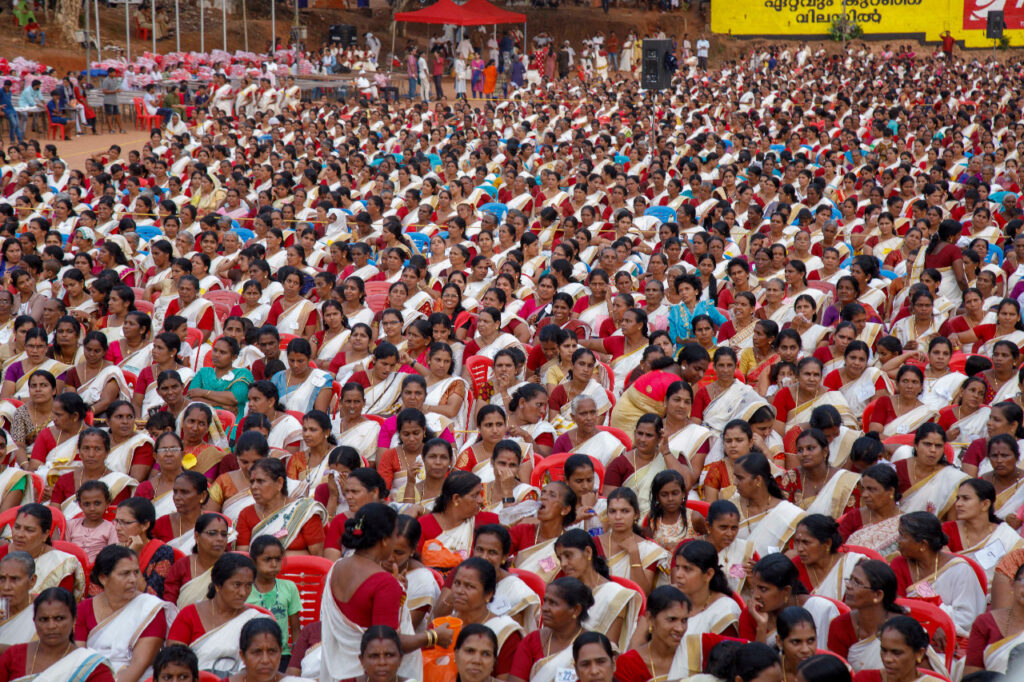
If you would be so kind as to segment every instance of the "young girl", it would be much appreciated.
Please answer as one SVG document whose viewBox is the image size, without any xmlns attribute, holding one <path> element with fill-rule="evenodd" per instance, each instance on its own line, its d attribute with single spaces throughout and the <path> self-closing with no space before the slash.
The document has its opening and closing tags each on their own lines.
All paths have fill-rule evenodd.
<svg viewBox="0 0 1024 682">
<path fill-rule="evenodd" d="M 657 543 L 670 552 L 674 551 L 677 546 L 683 539 L 693 536 L 691 528 L 687 522 L 685 510 L 685 482 L 681 474 L 674 470 L 666 470 L 657 474 L 652 482 L 650 510 L 643 523 L 644 535 Z"/>
<path fill-rule="evenodd" d="M 282 667 L 286 667 L 291 654 L 289 643 L 293 633 L 297 638 L 300 628 L 299 615 L 302 605 L 298 589 L 294 582 L 277 577 L 281 571 L 284 553 L 284 549 L 280 541 L 272 535 L 260 535 L 253 539 L 249 548 L 250 556 L 255 563 L 257 570 L 253 588 L 246 602 L 270 610 L 280 627 L 284 644 L 282 651 Z"/>
<path fill-rule="evenodd" d="M 783 361 L 778 363 L 772 367 L 769 374 L 770 380 L 770 384 L 765 395 L 766 400 L 770 401 L 777 392 L 783 388 L 793 385 L 796 381 L 797 373 L 796 365 L 792 363 Z"/>
<path fill-rule="evenodd" d="M 82 484 L 76 494 L 76 500 L 83 514 L 68 521 L 68 541 L 77 545 L 84 550 L 90 562 L 94 562 L 99 551 L 109 544 L 118 544 L 119 540 L 113 523 L 103 518 L 104 514 L 111 502 L 109 489 L 104 482 L 90 479 Z"/>
</svg>

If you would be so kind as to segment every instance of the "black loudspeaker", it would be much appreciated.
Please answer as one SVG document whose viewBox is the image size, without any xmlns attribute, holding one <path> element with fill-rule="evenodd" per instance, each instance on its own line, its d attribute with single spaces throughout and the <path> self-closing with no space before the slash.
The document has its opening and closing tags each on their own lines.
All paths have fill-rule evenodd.
<svg viewBox="0 0 1024 682">
<path fill-rule="evenodd" d="M 989 11 L 987 15 L 986 34 L 987 39 L 998 40 L 1003 37 L 1003 31 L 1005 27 L 1003 11 Z"/>
<path fill-rule="evenodd" d="M 641 86 L 647 90 L 661 90 L 670 87 L 671 75 L 665 66 L 665 56 L 673 49 L 671 40 L 644 39 L 642 49 L 642 71 Z"/>
<path fill-rule="evenodd" d="M 339 44 L 344 47 L 348 47 L 356 42 L 356 26 L 345 24 L 340 25 L 331 25 L 329 28 L 329 33 L 328 37 L 331 44 Z"/>
</svg>

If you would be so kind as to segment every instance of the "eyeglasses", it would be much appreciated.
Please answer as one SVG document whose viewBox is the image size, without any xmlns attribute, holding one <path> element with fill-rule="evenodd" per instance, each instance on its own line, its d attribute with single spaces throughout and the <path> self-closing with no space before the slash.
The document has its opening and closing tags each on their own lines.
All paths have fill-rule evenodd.
<svg viewBox="0 0 1024 682">
<path fill-rule="evenodd" d="M 156 451 L 157 454 L 166 454 L 179 453 L 183 451 L 180 447 L 166 447 L 162 448 L 158 448 Z"/>
<path fill-rule="evenodd" d="M 214 537 L 219 537 L 228 538 L 228 531 L 206 530 L 201 533 L 211 538 Z"/>
<path fill-rule="evenodd" d="M 845 580 L 848 586 L 853 587 L 865 589 L 869 589 L 871 587 L 864 584 L 852 577 L 850 577 Z"/>
<path fill-rule="evenodd" d="M 114 524 L 120 526 L 131 526 L 139 522 L 135 520 L 127 520 L 116 518 L 114 520 Z"/>
</svg>

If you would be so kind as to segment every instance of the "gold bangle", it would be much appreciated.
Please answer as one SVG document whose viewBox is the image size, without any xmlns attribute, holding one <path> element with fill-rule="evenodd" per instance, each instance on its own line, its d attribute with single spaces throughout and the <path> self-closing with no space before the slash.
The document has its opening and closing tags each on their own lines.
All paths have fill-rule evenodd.
<svg viewBox="0 0 1024 682">
<path fill-rule="evenodd" d="M 633 568 L 643 568 L 642 564 L 631 564 L 630 567 Z"/>
</svg>

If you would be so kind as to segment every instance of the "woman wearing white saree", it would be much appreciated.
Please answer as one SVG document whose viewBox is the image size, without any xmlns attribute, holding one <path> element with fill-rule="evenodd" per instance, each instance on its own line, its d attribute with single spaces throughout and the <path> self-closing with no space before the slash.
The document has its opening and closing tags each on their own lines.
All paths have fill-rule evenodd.
<svg viewBox="0 0 1024 682">
<path fill-rule="evenodd" d="M 302 424 L 298 419 L 287 412 L 279 399 L 279 388 L 273 381 L 261 380 L 253 383 L 248 389 L 246 407 L 248 414 L 260 414 L 266 416 L 271 426 L 267 441 L 269 447 L 285 450 L 294 453 L 298 452 L 302 443 Z M 278 372 L 276 376 L 284 373 Z"/>
<path fill-rule="evenodd" d="M 317 367 L 322 370 L 328 370 L 332 361 L 348 341 L 351 332 L 341 304 L 337 300 L 330 299 L 322 303 L 321 314 L 323 318 L 324 329 L 315 333 L 311 341 L 314 351 L 314 361 Z"/>
<path fill-rule="evenodd" d="M 1018 441 L 1011 434 L 997 434 L 986 441 L 987 461 L 992 469 L 979 477 L 994 486 L 996 495 L 992 508 L 996 516 L 1007 521 L 1016 527 L 1019 520 L 1017 512 L 1024 503 L 1024 474 L 1018 467 L 1020 451 Z"/>
<path fill-rule="evenodd" d="M 741 612 L 739 604 L 733 597 L 733 591 L 721 566 L 718 550 L 712 543 L 704 540 L 694 540 L 680 545 L 674 555 L 671 576 L 672 584 L 686 594 L 692 604 L 688 619 L 688 628 L 692 628 L 693 632 L 720 634 L 735 637 L 738 633 L 738 619 Z M 644 631 L 643 618 L 634 639 Z"/>
<path fill-rule="evenodd" d="M 1007 341 L 997 341 L 991 354 L 992 367 L 977 374 L 986 381 L 987 387 L 985 398 L 985 403 L 991 405 L 1004 401 L 1017 401 L 1021 391 L 1018 370 L 1021 352 L 1015 344 Z"/>
<path fill-rule="evenodd" d="M 700 675 L 702 668 L 702 652 L 701 641 L 704 631 L 690 625 L 688 617 L 693 611 L 693 604 L 681 590 L 671 585 L 664 585 L 654 590 L 648 599 L 645 618 L 648 624 L 642 636 L 634 637 L 633 647 L 615 659 L 614 679 L 623 682 L 664 682 L 668 680 L 692 679 L 693 675 Z"/>
<path fill-rule="evenodd" d="M 571 527 L 576 520 L 576 509 L 578 498 L 565 481 L 550 481 L 541 491 L 539 499 L 540 505 L 536 514 L 536 523 L 528 521 L 512 527 L 510 533 L 516 553 L 514 567 L 535 573 L 547 582 L 551 580 L 559 573 L 559 561 L 555 553 L 555 544 L 567 528 Z"/>
<path fill-rule="evenodd" d="M 588 532 L 580 529 L 573 529 L 563 534 L 555 543 L 555 551 L 564 575 L 578 579 L 591 590 L 595 601 L 584 624 L 589 629 L 605 633 L 620 652 L 628 649 L 630 640 L 636 627 L 642 598 L 641 594 L 632 589 L 622 586 L 611 580 L 607 564 L 600 555 L 593 539 Z"/>
<path fill-rule="evenodd" d="M 397 518 L 396 512 L 385 504 L 373 502 L 362 506 L 352 518 L 346 520 L 341 544 L 353 552 L 333 565 L 321 602 L 321 617 L 322 631 L 320 682 L 355 678 L 362 674 L 358 656 L 363 635 L 372 625 L 385 625 L 399 632 L 403 653 L 402 674 L 422 679 L 422 660 L 418 649 L 439 645 L 446 648 L 453 641 L 452 632 L 446 625 L 421 633 L 414 633 L 408 611 L 402 607 L 404 589 L 391 572 L 382 568 L 382 564 L 392 561 L 392 547 Z"/>
<path fill-rule="evenodd" d="M 713 364 L 716 378 L 714 382 L 700 387 L 693 397 L 693 406 L 692 417 L 712 432 L 720 434 L 727 423 L 735 419 L 749 420 L 756 410 L 766 404 L 764 399 L 752 388 L 735 377 L 738 360 L 735 351 L 727 347 L 721 347 L 714 352 Z"/>
<path fill-rule="evenodd" d="M 925 349 L 933 337 L 940 335 L 940 327 L 943 320 L 934 313 L 934 296 L 926 289 L 922 289 L 913 294 L 911 301 L 911 315 L 901 319 L 894 323 L 891 329 L 891 334 L 899 340 L 905 350 Z"/>
<path fill-rule="evenodd" d="M 866 418 L 868 424 L 865 430 L 879 432 L 884 439 L 897 435 L 902 435 L 914 432 L 925 423 L 932 422 L 937 416 L 937 411 L 920 400 L 924 381 L 924 374 L 920 368 L 912 365 L 905 365 L 897 372 L 896 391 L 892 397 L 886 396 L 879 398 L 871 412 Z"/>
<path fill-rule="evenodd" d="M 859 421 L 868 403 L 877 397 L 893 391 L 892 381 L 887 374 L 880 369 L 868 366 L 870 355 L 870 348 L 863 341 L 853 340 L 846 346 L 841 366 L 826 374 L 823 384 L 828 389 L 840 392 L 844 397 L 852 413 Z"/>
<path fill-rule="evenodd" d="M 142 369 L 151 364 L 152 344 L 150 340 L 152 325 L 150 316 L 140 311 L 132 311 L 126 314 L 124 323 L 121 328 L 123 333 L 123 337 L 112 343 L 113 353 L 121 359 L 116 362 L 120 368 L 137 376 Z"/>
<path fill-rule="evenodd" d="M 956 520 L 943 523 L 943 530 L 949 538 L 948 547 L 950 551 L 975 560 L 986 573 L 988 584 L 992 584 L 995 565 L 998 558 L 1024 547 L 1024 541 L 1015 529 L 995 514 L 996 495 L 995 488 L 990 482 L 975 478 L 966 480 L 960 484 L 955 504 Z M 997 437 L 1003 439 L 1002 446 L 1006 446 L 1007 436 Z"/>
<path fill-rule="evenodd" d="M 195 373 L 180 361 L 178 355 L 181 345 L 181 339 L 175 333 L 165 332 L 156 336 L 152 344 L 151 363 L 139 372 L 131 400 L 139 415 L 148 415 L 152 411 L 166 404 L 165 399 L 159 392 L 159 379 L 167 372 L 175 372 L 178 378 L 177 382 L 181 388 L 186 387 Z M 172 410 L 172 414 L 178 414 Z"/>
<path fill-rule="evenodd" d="M 570 405 L 572 420 L 575 426 L 557 438 L 552 449 L 553 452 L 569 452 L 589 455 L 606 467 L 626 450 L 625 445 L 611 433 L 598 429 L 600 418 L 596 402 L 587 395 L 578 395 Z"/>
<path fill-rule="evenodd" d="M 153 461 L 153 441 L 146 432 L 139 432 L 135 430 L 136 413 L 131 403 L 125 400 L 118 400 L 111 404 L 107 410 L 106 417 L 110 435 L 110 450 L 107 457 L 106 466 L 109 470 L 129 475 L 137 481 L 145 481 L 149 475 Z"/>
<path fill-rule="evenodd" d="M 792 542 L 797 555 L 793 560 L 800 574 L 801 581 L 812 594 L 842 601 L 851 572 L 865 556 L 855 552 L 840 552 L 842 538 L 838 531 L 839 525 L 833 518 L 823 514 L 810 514 L 801 520 L 793 536 Z"/>
<path fill-rule="evenodd" d="M 403 374 L 397 371 L 400 354 L 397 348 L 389 342 L 382 342 L 374 349 L 372 366 L 367 370 L 355 372 L 350 379 L 364 387 L 365 414 L 385 416 L 392 414 L 399 402 Z"/>
<path fill-rule="evenodd" d="M 308 338 L 319 328 L 319 317 L 316 311 L 316 306 L 309 300 L 301 296 L 301 289 L 303 282 L 303 275 L 299 270 L 291 266 L 284 266 L 278 271 L 277 276 L 283 287 L 283 293 L 271 305 L 267 318 L 266 323 L 277 327 L 281 333 L 296 335 Z"/>
<path fill-rule="evenodd" d="M 501 330 L 502 313 L 496 308 L 486 307 L 478 311 L 477 326 L 477 334 L 466 342 L 465 359 L 477 355 L 493 360 L 496 353 L 506 348 L 513 347 L 521 347 L 521 343 L 517 337 Z"/>
<path fill-rule="evenodd" d="M 67 389 L 77 392 L 96 414 L 104 413 L 108 406 L 116 400 L 130 397 L 132 391 L 128 386 L 121 368 L 106 359 L 108 347 L 107 338 L 100 332 L 93 331 L 86 334 L 83 345 L 84 357 L 82 362 L 69 369 L 64 376 Z"/>
<path fill-rule="evenodd" d="M 843 424 L 849 428 L 857 428 L 857 420 L 841 391 L 829 390 L 822 385 L 823 371 L 823 363 L 817 358 L 812 356 L 801 359 L 797 366 L 797 382 L 779 390 L 774 397 L 772 403 L 776 411 L 775 430 L 781 436 L 796 426 L 805 427 L 815 406 L 825 404 L 831 405 L 839 411 Z"/>
<path fill-rule="evenodd" d="M 737 538 L 750 541 L 757 553 L 763 557 L 785 546 L 795 531 L 798 523 L 805 514 L 803 509 L 787 501 L 775 481 L 767 458 L 759 452 L 753 452 L 735 461 L 733 468 L 736 493 L 732 501 L 740 508 L 741 516 Z"/>
<path fill-rule="evenodd" d="M 28 553 L 35 560 L 35 578 L 31 590 L 33 594 L 37 594 L 49 587 L 62 587 L 78 597 L 84 593 L 86 582 L 83 567 L 74 555 L 53 548 L 50 543 L 50 535 L 53 523 L 53 516 L 50 508 L 38 503 L 29 503 L 19 507 L 11 532 L 11 543 L 0 549 L 0 557 L 14 551 Z"/>
<path fill-rule="evenodd" d="M 227 549 L 229 530 L 228 523 L 221 514 L 210 512 L 201 515 L 195 525 L 195 542 L 190 551 L 174 561 L 164 581 L 163 599 L 176 605 L 179 610 L 191 604 L 196 604 L 205 599 L 210 585 L 213 567 Z"/>
<path fill-rule="evenodd" d="M 891 568 L 884 561 L 863 559 L 852 568 L 846 583 L 846 593 L 843 600 L 852 610 L 847 613 L 841 614 L 830 624 L 827 635 L 821 635 L 820 646 L 826 643 L 828 650 L 847 659 L 854 672 L 882 669 L 881 649 L 877 632 L 881 624 L 895 615 L 901 615 L 905 612 L 896 602 L 898 585 L 896 577 Z"/>
<path fill-rule="evenodd" d="M 636 494 L 630 488 L 616 488 L 607 497 L 607 522 L 605 532 L 595 540 L 605 558 L 610 575 L 626 578 L 636 583 L 646 594 L 656 586 L 658 580 L 667 570 L 669 563 L 669 555 L 661 545 L 645 538 L 637 532 L 642 519 Z"/>
<path fill-rule="evenodd" d="M 602 338 L 580 340 L 580 345 L 595 351 L 606 354 L 611 358 L 610 362 L 614 375 L 614 392 L 620 394 L 624 389 L 630 373 L 642 362 L 644 349 L 649 345 L 648 340 L 647 313 L 638 308 L 632 308 L 623 313 L 619 328 L 623 334 Z"/>
<path fill-rule="evenodd" d="M 547 418 L 549 397 L 546 390 L 540 384 L 526 383 L 514 390 L 508 405 L 508 436 L 520 442 L 525 452 L 530 446 L 535 454 L 546 456 L 552 453 L 556 435 L 556 431 Z"/>
<path fill-rule="evenodd" d="M 179 315 L 185 318 L 190 328 L 199 329 L 203 336 L 203 341 L 218 337 L 222 332 L 219 318 L 216 314 L 213 304 L 208 300 L 199 296 L 199 280 L 191 275 L 182 275 L 178 282 L 177 291 L 179 297 L 171 301 L 167 308 L 165 318 L 174 315 Z"/>
<path fill-rule="evenodd" d="M 58 389 L 63 390 L 64 374 L 68 366 L 55 360 L 46 357 L 48 344 L 46 331 L 41 328 L 33 328 L 28 330 L 25 336 L 25 350 L 23 359 L 13 361 L 5 367 L 3 384 L 0 390 L 0 399 L 14 398 L 23 402 L 29 399 L 28 379 L 35 371 L 42 370 L 50 372 L 58 381 Z"/>
<path fill-rule="evenodd" d="M 240 512 L 238 519 L 236 548 L 240 551 L 246 551 L 252 539 L 261 535 L 272 535 L 280 540 L 286 555 L 309 555 L 322 556 L 324 547 L 326 511 L 320 503 L 306 496 L 289 502 L 288 483 L 284 464 L 280 460 L 269 457 L 258 461 L 252 467 L 249 478 L 253 504 Z"/>
<path fill-rule="evenodd" d="M 994 609 L 982 614 L 972 625 L 967 644 L 967 652 L 964 671 L 965 676 L 980 670 L 1006 674 L 1011 653 L 1017 647 L 1024 642 L 1024 572 L 1024 564 L 1016 572 L 1012 584 L 1012 601 L 1008 608 Z"/>
<path fill-rule="evenodd" d="M 59 505 L 66 519 L 72 519 L 81 512 L 76 493 L 86 481 L 98 481 L 107 486 L 109 500 L 116 504 L 130 497 L 138 482 L 126 474 L 109 470 L 104 463 L 109 452 L 109 434 L 104 430 L 89 426 L 79 434 L 77 445 L 78 455 L 81 465 L 70 470 L 58 477 L 52 488 L 50 505 Z M 52 480 L 52 472 L 48 478 Z"/>
<path fill-rule="evenodd" d="M 592 619 L 591 611 L 595 604 L 595 598 L 590 588 L 576 577 L 561 577 L 548 584 L 543 601 L 541 628 L 527 635 L 517 649 L 509 676 L 510 682 L 553 682 L 575 678 L 573 667 L 573 643 Z"/>
<path fill-rule="evenodd" d="M 658 415 L 649 413 L 639 417 L 633 435 L 633 449 L 617 457 L 606 469 L 603 491 L 607 496 L 616 488 L 622 486 L 636 491 L 642 513 L 646 514 L 650 505 L 650 492 L 654 477 L 663 470 L 670 469 L 677 470 L 690 485 L 695 481 L 694 474 L 687 463 L 682 462 L 670 452 L 663 438 L 664 430 L 662 419 Z"/>
<path fill-rule="evenodd" d="M 271 380 L 278 389 L 281 403 L 285 409 L 304 414 L 315 409 L 325 412 L 329 411 L 332 394 L 333 376 L 327 372 L 311 365 L 312 350 L 308 341 L 302 338 L 289 340 L 286 352 L 288 367 L 287 371 L 275 373 Z"/>
<path fill-rule="evenodd" d="M 4 670 L 5 678 L 17 682 L 114 682 L 114 672 L 110 663 L 103 654 L 77 645 L 71 638 L 76 629 L 76 605 L 72 595 L 60 588 L 48 588 L 33 601 L 32 608 L 25 608 L 32 616 L 28 623 L 28 635 L 37 640 L 24 643 L 17 643 L 7 648 L 0 657 L 0 670 Z"/>
<path fill-rule="evenodd" d="M 365 408 L 364 387 L 358 383 L 350 382 L 343 385 L 339 401 L 338 416 L 340 423 L 337 430 L 338 444 L 354 448 L 364 460 L 371 463 L 375 462 L 377 446 L 381 423 L 364 417 Z"/>
<path fill-rule="evenodd" d="M 10 552 L 0 560 L 0 597 L 7 599 L 8 606 L 6 618 L 0 624 L 0 650 L 16 644 L 26 644 L 34 638 L 32 596 L 30 592 L 35 576 L 35 563 L 31 556 L 23 551 Z"/>
<path fill-rule="evenodd" d="M 928 511 L 941 518 L 951 511 L 959 486 L 969 476 L 953 466 L 946 459 L 944 450 L 947 440 L 945 432 L 938 424 L 926 423 L 915 431 L 913 454 L 911 458 L 897 461 L 895 467 L 900 480 L 901 510 L 904 514 L 909 512 Z"/>
<path fill-rule="evenodd" d="M 799 606 L 809 612 L 814 620 L 816 632 L 827 633 L 830 622 L 839 615 L 839 608 L 832 602 L 822 597 L 810 595 L 800 580 L 798 570 L 791 560 L 783 554 L 775 552 L 763 557 L 755 563 L 747 579 L 753 587 L 753 596 L 739 617 L 739 636 L 744 639 L 762 642 L 770 646 L 779 645 L 776 620 L 780 612 L 787 607 Z"/>
<path fill-rule="evenodd" d="M 570 428 L 574 422 L 572 403 L 577 397 L 586 396 L 594 401 L 599 418 L 603 421 L 605 414 L 611 410 L 612 405 L 605 389 L 598 380 L 595 370 L 597 360 L 593 351 L 585 348 L 578 348 L 572 353 L 571 367 L 565 378 L 549 392 L 549 406 L 553 412 L 557 411 L 563 424 Z M 565 428 L 560 428 L 561 433 L 565 433 Z"/>
<path fill-rule="evenodd" d="M 303 682 L 303 678 L 284 674 L 279 671 L 282 666 L 282 651 L 285 644 L 281 629 L 276 620 L 270 617 L 254 618 L 245 624 L 240 631 L 238 650 L 240 654 L 243 670 L 228 677 L 225 682 Z"/>
<path fill-rule="evenodd" d="M 956 391 L 958 397 L 956 401 L 951 401 L 939 411 L 938 423 L 947 429 L 947 435 L 952 442 L 956 443 L 955 447 L 958 453 L 958 459 L 962 457 L 968 445 L 979 439 L 989 436 L 987 427 L 992 409 L 983 403 L 987 386 L 982 377 L 974 376 L 966 379 Z M 976 469 L 971 473 L 977 473 Z"/>
<path fill-rule="evenodd" d="M 139 590 L 140 574 L 138 558 L 132 550 L 119 545 L 109 545 L 98 552 L 91 578 L 104 590 L 99 594 L 79 604 L 75 635 L 78 646 L 87 646 L 108 658 L 116 673 L 124 679 L 140 678 L 151 665 L 167 633 L 168 624 L 176 611 L 172 605 L 155 596 Z"/>
<path fill-rule="evenodd" d="M 835 468 L 829 464 L 829 442 L 827 436 L 819 429 L 811 428 L 799 435 L 795 441 L 797 466 L 784 472 L 777 480 L 779 486 L 791 502 L 799 506 L 809 514 L 823 514 L 838 519 L 845 512 L 858 506 L 859 496 L 858 486 L 859 476 L 852 471 Z"/>
<path fill-rule="evenodd" d="M 933 337 L 928 346 L 928 363 L 924 372 L 924 384 L 923 391 L 920 397 L 921 402 L 935 410 L 940 410 L 945 407 L 953 404 L 955 398 L 967 377 L 963 373 L 951 370 L 949 364 L 953 351 L 953 344 L 943 337 Z"/>
<path fill-rule="evenodd" d="M 203 506 L 209 504 L 208 479 L 196 470 L 187 470 L 181 472 L 174 480 L 171 496 L 175 511 L 167 515 L 157 517 L 153 527 L 153 536 L 184 552 L 189 551 L 194 543 L 194 529 L 196 521 L 203 512 Z M 161 445 L 167 446 L 167 438 L 175 434 L 164 434 L 160 440 Z"/>
<path fill-rule="evenodd" d="M 966 345 L 974 341 L 974 353 L 990 356 L 996 343 L 1004 340 L 1014 344 L 1020 349 L 1024 344 L 1024 323 L 1021 318 L 1020 306 L 1016 300 L 1007 298 L 1000 301 L 996 313 L 996 320 L 994 324 L 979 324 L 975 328 L 956 334 L 956 339 L 959 344 Z"/>
<path fill-rule="evenodd" d="M 800 334 L 802 341 L 802 351 L 807 354 L 812 354 L 833 330 L 818 323 L 817 304 L 815 298 L 807 293 L 803 293 L 795 297 L 793 305 L 794 311 L 794 316 L 788 324 L 788 328 L 794 329 Z M 825 366 L 826 373 L 830 371 L 835 367 Z"/>
<path fill-rule="evenodd" d="M 941 599 L 941 607 L 952 619 L 955 625 L 957 637 L 966 637 L 972 624 L 986 609 L 986 596 L 972 567 L 963 559 L 943 549 L 947 544 L 949 539 L 942 530 L 941 523 L 932 512 L 913 511 L 902 516 L 899 523 L 900 540 L 899 555 L 891 561 L 891 566 L 898 579 L 901 593 L 905 593 L 908 598 Z"/>
<path fill-rule="evenodd" d="M 184 607 L 173 620 L 167 633 L 167 644 L 182 644 L 191 648 L 198 658 L 199 668 L 223 676 L 231 675 L 242 669 L 238 646 L 242 627 L 251 620 L 269 615 L 266 610 L 246 603 L 256 576 L 255 565 L 247 555 L 226 552 L 213 566 L 210 584 L 204 600 Z"/>
</svg>

